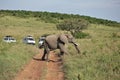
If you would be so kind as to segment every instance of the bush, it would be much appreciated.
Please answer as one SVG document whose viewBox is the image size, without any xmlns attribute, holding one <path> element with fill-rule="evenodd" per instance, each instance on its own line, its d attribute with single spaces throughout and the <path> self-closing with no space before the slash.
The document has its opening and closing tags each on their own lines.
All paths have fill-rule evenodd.
<svg viewBox="0 0 120 80">
<path fill-rule="evenodd" d="M 87 33 L 84 33 L 79 31 L 79 32 L 72 33 L 72 35 L 76 38 L 80 38 L 78 39 L 85 38 L 89 38 L 91 36 Z"/>
<path fill-rule="evenodd" d="M 83 19 L 70 19 L 66 20 L 62 22 L 57 25 L 56 26 L 58 30 L 64 30 L 69 31 L 72 32 L 70 31 L 75 32 L 80 31 L 87 28 L 89 23 L 85 20 Z"/>
</svg>

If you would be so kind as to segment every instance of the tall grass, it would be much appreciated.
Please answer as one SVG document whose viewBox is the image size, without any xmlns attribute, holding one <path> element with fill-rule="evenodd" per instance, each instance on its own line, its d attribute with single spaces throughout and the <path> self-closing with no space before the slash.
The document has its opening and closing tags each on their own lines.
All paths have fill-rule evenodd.
<svg viewBox="0 0 120 80">
<path fill-rule="evenodd" d="M 15 77 L 17 72 L 22 69 L 22 67 L 30 61 L 34 55 L 39 53 L 39 49 L 37 48 L 38 44 L 34 45 L 36 46 L 28 45 L 24 44 L 22 41 L 23 38 L 28 35 L 32 35 L 35 39 L 37 43 L 38 42 L 38 38 L 42 35 L 47 33 L 48 34 L 52 34 L 56 32 L 56 29 L 54 24 L 45 23 L 40 21 L 37 21 L 36 18 L 25 18 L 27 19 L 22 18 L 7 16 L 3 17 L 0 17 L 0 80 L 11 80 Z M 15 43 L 6 43 L 2 41 L 4 40 L 2 40 L 4 36 L 6 36 L 7 35 L 11 35 L 18 41 Z"/>
<path fill-rule="evenodd" d="M 119 73 L 120 75 L 120 32 L 120 28 L 116 27 L 112 27 L 100 25 L 95 25 L 93 24 L 87 29 L 82 32 L 88 33 L 90 36 L 90 38 L 80 39 L 75 40 L 77 41 L 81 50 L 81 54 L 78 54 L 72 46 L 73 45 L 69 45 L 68 50 L 69 48 L 69 55 L 65 55 L 64 63 L 65 79 L 66 80 L 119 80 L 120 78 Z M 55 24 L 47 23 L 45 23 L 35 18 L 23 18 L 7 16 L 3 16 L 5 17 L 0 17 L 0 80 L 12 80 L 18 71 L 22 69 L 22 66 L 28 63 L 34 54 L 40 53 L 37 47 L 37 43 L 35 46 L 27 45 L 22 43 L 22 39 L 27 35 L 31 35 L 35 38 L 36 42 L 40 36 L 44 34 L 48 34 L 61 33 L 61 31 L 59 31 L 55 28 Z M 11 35 L 17 39 L 17 43 L 6 43 L 2 41 L 2 38 L 7 35 Z"/>
<path fill-rule="evenodd" d="M 82 39 L 76 40 L 80 43 L 79 44 L 81 50 L 81 54 L 77 54 L 75 50 L 70 46 L 69 45 L 70 54 L 69 56 L 65 56 L 64 69 L 66 76 L 65 75 L 65 80 L 119 80 L 120 78 L 119 73 L 120 75 L 120 38 L 115 36 L 115 38 L 112 33 L 117 33 L 118 36 L 120 34 L 119 29 L 120 31 L 120 28 L 112 28 L 107 26 L 99 25 L 91 25 L 88 29 L 83 32 L 85 32 L 90 33 L 88 34 L 92 37 L 88 39 Z"/>
<path fill-rule="evenodd" d="M 10 43 L 5 43 L 1 42 L 0 45 L 0 80 L 9 80 L 13 79 L 16 74 L 18 71 L 22 66 L 23 65 L 27 63 L 28 63 L 28 62 L 32 57 L 34 54 L 38 53 L 37 49 L 35 47 L 31 46 L 29 46 L 17 43 L 13 44 L 15 43 L 10 44 L 12 43 L 8 44 Z"/>
</svg>

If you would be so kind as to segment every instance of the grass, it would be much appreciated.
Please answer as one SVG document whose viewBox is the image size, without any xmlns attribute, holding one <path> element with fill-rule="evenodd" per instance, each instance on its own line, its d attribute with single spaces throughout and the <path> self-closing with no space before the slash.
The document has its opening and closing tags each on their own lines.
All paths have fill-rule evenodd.
<svg viewBox="0 0 120 80">
<path fill-rule="evenodd" d="M 116 27 L 112 27 L 101 25 L 91 24 L 92 25 L 82 32 L 88 33 L 91 37 L 89 38 L 82 39 L 78 39 L 76 40 L 78 43 L 81 50 L 81 54 L 77 54 L 77 52 L 70 44 L 68 48 L 70 53 L 69 55 L 65 55 L 64 63 L 65 79 L 65 80 L 119 80 L 120 78 L 119 74 L 120 74 L 120 28 Z M 35 38 L 36 42 L 40 36 L 44 34 L 50 34 L 61 33 L 61 31 L 59 31 L 55 28 L 55 24 L 47 23 L 40 21 L 35 18 L 23 18 L 8 16 L 3 16 L 5 17 L 0 17 L 0 80 L 12 80 L 18 71 L 22 69 L 23 65 L 27 64 L 32 58 L 35 54 L 39 53 L 39 51 L 37 47 L 37 43 L 35 46 L 27 45 L 22 43 L 22 39 L 27 35 L 31 35 Z M 17 39 L 17 43 L 6 43 L 2 41 L 3 37 L 7 35 L 11 35 L 13 36 Z"/>
<path fill-rule="evenodd" d="M 27 19 L 15 17 L 10 16 L 6 16 L 4 17 L 0 17 L 0 80 L 12 80 L 18 71 L 22 69 L 22 67 L 30 61 L 35 54 L 39 53 L 39 49 L 37 47 L 39 46 L 36 44 L 35 46 L 23 44 L 22 40 L 25 36 L 30 35 L 31 35 L 35 38 L 36 42 L 38 42 L 38 39 L 41 35 L 46 34 L 52 34 L 56 32 L 56 29 L 54 24 L 45 23 L 40 21 L 38 21 L 34 18 L 25 18 Z M 2 40 L 4 36 L 6 36 L 7 35 L 11 35 L 16 38 L 17 42 L 18 43 L 6 43 L 2 41 L 4 40 Z"/>
<path fill-rule="evenodd" d="M 81 55 L 76 54 L 74 49 L 70 50 L 71 55 L 65 57 L 64 68 L 66 75 L 66 76 L 65 80 L 118 80 L 120 79 L 119 73 L 120 75 L 120 38 L 115 36 L 115 38 L 112 33 L 117 33 L 118 36 L 120 33 L 120 28 L 112 28 L 107 26 L 99 25 L 91 25 L 92 26 L 87 29 L 88 30 L 83 31 L 86 32 L 90 34 L 91 38 L 87 39 L 81 39 L 77 40 L 81 49 Z M 79 75 L 79 79 L 78 78 Z"/>
<path fill-rule="evenodd" d="M 1 50 L 0 55 L 0 80 L 12 80 L 16 74 L 20 69 L 21 67 L 22 69 L 22 65 L 24 65 L 29 62 L 29 61 L 32 57 L 34 54 L 38 53 L 38 51 L 34 51 L 37 49 L 35 47 L 31 46 L 24 45 L 15 43 L 11 44 L 1 42 L 1 43 L 0 47 L 1 45 L 0 52 Z"/>
</svg>

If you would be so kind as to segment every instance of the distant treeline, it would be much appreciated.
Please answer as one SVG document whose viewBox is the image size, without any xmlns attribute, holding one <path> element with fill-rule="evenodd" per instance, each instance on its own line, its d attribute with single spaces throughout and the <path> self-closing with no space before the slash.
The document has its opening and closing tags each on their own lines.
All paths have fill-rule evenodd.
<svg viewBox="0 0 120 80">
<path fill-rule="evenodd" d="M 109 26 L 118 27 L 120 27 L 120 23 L 115 21 L 108 20 L 96 18 L 95 17 L 85 16 L 80 15 L 68 14 L 57 13 L 47 12 L 39 12 L 35 11 L 37 12 L 31 11 L 17 10 L 0 10 L 0 17 L 7 16 L 7 15 L 10 16 L 22 17 L 23 18 L 36 17 L 38 21 L 39 20 L 42 20 L 49 23 L 57 23 L 62 20 L 75 18 L 78 19 L 79 18 L 87 20 L 89 23 L 96 24 L 101 24 Z"/>
</svg>

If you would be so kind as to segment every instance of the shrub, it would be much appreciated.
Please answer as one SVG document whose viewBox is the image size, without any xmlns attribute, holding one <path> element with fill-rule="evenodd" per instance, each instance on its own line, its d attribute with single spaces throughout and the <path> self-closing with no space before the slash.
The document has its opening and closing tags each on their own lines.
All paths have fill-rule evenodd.
<svg viewBox="0 0 120 80">
<path fill-rule="evenodd" d="M 87 33 L 84 33 L 79 31 L 79 32 L 72 33 L 72 35 L 76 38 L 81 38 L 79 39 L 84 38 L 89 38 L 91 36 Z"/>
<path fill-rule="evenodd" d="M 88 22 L 86 20 L 82 19 L 70 19 L 66 20 L 62 22 L 57 25 L 56 24 L 57 29 L 62 30 L 64 30 L 72 32 L 72 33 L 80 31 L 87 28 L 88 26 Z"/>
</svg>

